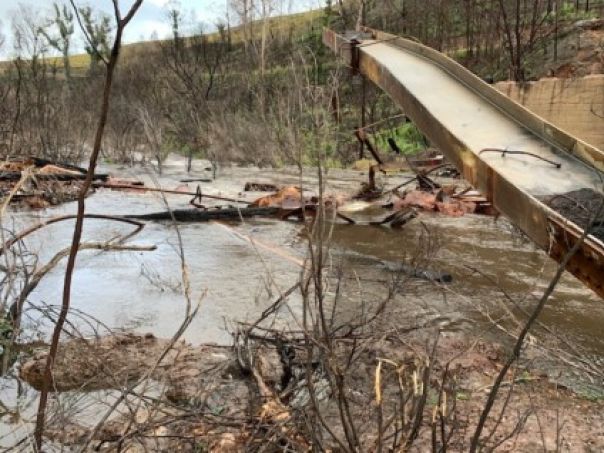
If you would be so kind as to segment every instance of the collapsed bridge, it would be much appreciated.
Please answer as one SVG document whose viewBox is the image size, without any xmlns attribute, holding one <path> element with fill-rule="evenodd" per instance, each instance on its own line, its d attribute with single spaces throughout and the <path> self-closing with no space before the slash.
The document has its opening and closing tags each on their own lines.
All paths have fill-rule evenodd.
<svg viewBox="0 0 604 453">
<path fill-rule="evenodd" d="M 362 33 L 340 35 L 330 30 L 324 31 L 323 42 L 357 72 L 371 80 L 392 98 L 430 141 L 445 154 L 472 185 L 483 192 L 496 209 L 505 215 L 533 241 L 558 262 L 562 262 L 570 250 L 582 239 L 577 250 L 567 262 L 566 269 L 604 298 L 604 195 L 604 152 L 556 127 L 505 96 L 459 64 L 437 51 L 411 40 L 365 28 Z M 590 233 L 583 237 L 585 228 Z"/>
</svg>

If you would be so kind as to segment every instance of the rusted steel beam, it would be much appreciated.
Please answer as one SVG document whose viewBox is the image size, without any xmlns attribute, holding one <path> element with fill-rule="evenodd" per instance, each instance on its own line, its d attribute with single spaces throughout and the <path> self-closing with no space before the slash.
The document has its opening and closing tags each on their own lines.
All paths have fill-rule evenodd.
<svg viewBox="0 0 604 453">
<path fill-rule="evenodd" d="M 357 48 L 359 72 L 386 92 L 425 135 L 445 154 L 472 185 L 482 191 L 497 210 L 505 215 L 553 258 L 559 261 L 581 235 L 582 229 L 540 201 L 543 196 L 566 192 L 578 186 L 600 188 L 604 169 L 604 152 L 559 129 L 505 96 L 460 65 L 442 54 L 416 42 L 378 31 L 366 29 L 373 37 L 352 47 L 345 37 L 326 29 L 323 40 L 345 63 L 353 65 L 353 48 Z M 594 236 L 589 235 L 566 268 L 604 299 L 604 243 Z M 471 118 L 460 118 L 454 106 L 447 106 L 451 102 L 449 88 L 457 93 L 459 101 L 467 98 L 477 106 Z M 442 86 L 426 84 L 416 67 L 403 67 L 398 59 L 424 67 Z M 517 135 L 510 145 L 526 145 L 525 150 L 516 146 L 504 147 L 508 130 Z M 512 152 L 480 154 L 486 148 L 521 151 L 520 156 Z M 494 124 L 485 123 L 486 113 L 496 120 Z M 435 98 L 434 92 L 443 94 Z"/>
<path fill-rule="evenodd" d="M 601 278 L 604 273 L 604 248 L 600 242 L 587 237 L 581 247 L 580 251 L 574 255 L 568 264 L 567 270 L 573 274 L 600 295 L 604 294 L 604 279 Z M 582 230 L 574 225 L 572 225 L 559 218 L 552 216 L 549 220 L 549 226 L 552 237 L 552 245 L 548 251 L 549 255 L 557 261 L 560 261 L 564 256 L 574 245 L 581 236 Z"/>
</svg>

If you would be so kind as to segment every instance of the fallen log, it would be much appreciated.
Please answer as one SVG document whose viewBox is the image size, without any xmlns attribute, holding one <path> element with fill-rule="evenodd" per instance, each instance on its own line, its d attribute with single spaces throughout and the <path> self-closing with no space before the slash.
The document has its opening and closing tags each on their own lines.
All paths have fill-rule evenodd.
<svg viewBox="0 0 604 453">
<path fill-rule="evenodd" d="M 43 169 L 47 166 L 53 172 L 59 172 L 63 171 L 65 172 L 74 171 L 83 174 L 87 174 L 87 169 L 70 164 L 56 162 L 45 159 L 34 157 L 29 157 L 21 159 L 8 160 L 0 163 L 2 171 L 21 173 L 26 168 L 34 167 L 38 169 Z"/>
<path fill-rule="evenodd" d="M 290 210 L 284 210 L 281 216 L 281 220 L 287 220 L 293 217 L 297 217 L 301 222 L 307 215 L 313 218 L 316 216 L 318 205 L 316 204 L 307 204 L 306 206 Z M 335 216 L 345 221 L 349 224 L 356 224 L 357 222 L 349 217 L 335 210 Z"/>
<path fill-rule="evenodd" d="M 71 173 L 57 173 L 43 174 L 37 173 L 33 176 L 35 179 L 42 180 L 67 181 L 82 180 L 86 180 L 86 175 L 78 173 L 77 174 Z M 0 181 L 17 181 L 21 179 L 21 172 L 0 172 Z M 105 181 L 109 178 L 109 174 L 95 174 L 93 177 L 94 180 L 100 180 Z"/>
<path fill-rule="evenodd" d="M 16 234 L 5 242 L 0 249 L 0 256 L 9 248 L 29 235 L 49 225 L 63 221 L 76 219 L 77 215 L 64 215 L 47 219 L 29 227 Z M 99 214 L 85 214 L 83 218 L 92 219 L 96 219 L 113 221 L 125 223 L 132 225 L 136 227 L 134 234 L 138 233 L 144 227 L 143 223 L 132 220 L 119 216 L 115 216 Z M 128 236 L 131 237 L 132 233 Z"/>
<path fill-rule="evenodd" d="M 270 192 L 278 192 L 280 189 L 275 184 L 269 183 L 247 182 L 244 187 L 244 191 L 249 191 Z"/>
<path fill-rule="evenodd" d="M 277 216 L 282 210 L 276 207 L 259 207 L 241 208 L 229 207 L 231 208 L 206 210 L 196 209 L 187 209 L 157 212 L 154 213 L 129 215 L 125 217 L 131 219 L 154 221 L 166 221 L 175 220 L 181 222 L 205 222 L 213 220 L 235 220 L 257 216 Z"/>
<path fill-rule="evenodd" d="M 123 189 L 128 190 L 146 192 L 154 192 L 166 194 L 185 195 L 196 197 L 193 200 L 204 198 L 229 202 L 247 204 L 253 204 L 248 201 L 213 195 L 203 193 L 199 190 L 195 192 L 164 189 L 129 185 L 125 184 L 117 184 L 95 183 L 94 182 L 93 187 L 119 190 Z"/>
<path fill-rule="evenodd" d="M 213 179 L 209 178 L 192 178 L 190 179 L 184 179 L 180 180 L 181 183 L 200 182 L 209 183 L 213 182 Z"/>
<path fill-rule="evenodd" d="M 36 167 L 40 168 L 48 165 L 52 165 L 57 167 L 61 167 L 66 169 L 76 171 L 85 175 L 87 173 L 87 169 L 75 165 L 64 163 L 55 162 L 42 158 L 32 157 L 31 159 Z"/>
</svg>

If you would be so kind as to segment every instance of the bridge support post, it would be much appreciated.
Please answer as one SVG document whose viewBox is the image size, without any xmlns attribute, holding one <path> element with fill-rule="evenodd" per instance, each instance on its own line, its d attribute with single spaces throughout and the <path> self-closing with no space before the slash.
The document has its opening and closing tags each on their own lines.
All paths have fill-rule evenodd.
<svg viewBox="0 0 604 453">
<path fill-rule="evenodd" d="M 351 74 L 352 78 L 357 77 L 361 77 L 360 123 L 358 129 L 363 132 L 366 125 L 366 79 L 360 72 L 360 51 L 359 46 L 360 42 L 354 38 L 350 40 L 351 58 Z M 365 143 L 361 140 L 359 140 L 359 159 L 364 159 L 364 153 Z"/>
</svg>

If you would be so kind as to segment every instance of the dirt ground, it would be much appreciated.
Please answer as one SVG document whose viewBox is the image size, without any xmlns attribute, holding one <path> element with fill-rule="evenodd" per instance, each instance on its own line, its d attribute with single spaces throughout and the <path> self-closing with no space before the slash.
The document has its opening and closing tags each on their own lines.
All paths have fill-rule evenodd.
<svg viewBox="0 0 604 453">
<path fill-rule="evenodd" d="M 545 62 L 543 76 L 550 76 L 564 78 L 585 76 L 595 74 L 600 74 L 604 73 L 604 20 L 600 19 L 579 22 L 571 33 L 564 35 L 559 39 L 558 46 L 558 58 L 555 62 L 552 58 Z"/>
<path fill-rule="evenodd" d="M 166 451 L 194 451 L 201 446 L 210 451 L 247 451 L 254 450 L 277 451 L 286 444 L 295 451 L 305 450 L 313 443 L 302 423 L 312 407 L 304 381 L 305 351 L 301 342 L 291 341 L 290 362 L 283 360 L 283 351 L 271 341 L 256 341 L 250 347 L 257 366 L 257 374 L 243 368 L 237 349 L 208 345 L 195 347 L 181 342 L 170 349 L 161 365 L 154 365 L 169 341 L 150 336 L 121 334 L 94 340 L 73 340 L 61 348 L 54 375 L 56 391 L 77 390 L 82 392 L 104 388 L 123 389 L 125 385 L 148 378 L 162 383 L 164 391 L 158 398 L 136 405 L 134 412 L 115 413 L 97 433 L 71 419 L 63 419 L 48 430 L 48 437 L 63 445 L 78 445 L 91 435 L 99 451 L 113 451 L 119 443 L 129 451 Z M 336 359 L 343 365 L 351 360 L 354 365 L 346 375 L 346 396 L 357 427 L 362 452 L 376 450 L 378 414 L 378 373 L 385 446 L 392 441 L 401 411 L 399 395 L 402 389 L 411 389 L 411 408 L 426 394 L 422 425 L 410 451 L 426 451 L 433 445 L 433 431 L 441 442 L 441 420 L 452 451 L 466 451 L 488 392 L 507 355 L 501 347 L 484 341 L 470 341 L 458 334 L 441 334 L 433 357 L 434 332 L 377 338 L 343 337 L 336 342 Z M 560 388 L 529 369 L 517 369 L 506 378 L 484 432 L 488 436 L 499 417 L 503 404 L 507 406 L 488 444 L 500 451 L 602 451 L 604 447 L 604 403 L 579 399 L 568 389 Z M 343 438 L 336 397 L 320 368 L 312 373 L 319 406 L 327 425 Z M 42 352 L 21 366 L 21 378 L 38 389 L 46 353 Z M 429 365 L 428 389 L 422 389 L 421 378 Z M 337 446 L 322 432 L 327 447 L 337 451 Z"/>
</svg>

